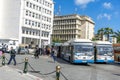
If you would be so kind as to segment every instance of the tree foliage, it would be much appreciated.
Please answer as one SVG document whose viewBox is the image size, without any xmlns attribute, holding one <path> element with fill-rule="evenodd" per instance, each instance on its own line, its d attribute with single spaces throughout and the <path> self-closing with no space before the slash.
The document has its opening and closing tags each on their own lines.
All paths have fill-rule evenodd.
<svg viewBox="0 0 120 80">
<path fill-rule="evenodd" d="M 105 28 L 100 28 L 97 32 L 97 36 L 99 40 L 103 40 L 103 37 L 104 35 L 107 36 L 107 41 L 109 41 L 110 35 L 111 34 L 113 34 L 113 32 L 112 28 L 107 27 Z M 96 36 L 95 35 L 95 37 L 96 37 Z"/>
<path fill-rule="evenodd" d="M 97 35 L 101 41 L 102 39 L 103 41 L 104 29 L 104 28 L 102 28 L 97 31 Z"/>
<path fill-rule="evenodd" d="M 58 38 L 54 38 L 53 37 L 52 42 L 59 43 L 62 41 Z"/>
<path fill-rule="evenodd" d="M 110 34 L 113 34 L 113 30 L 111 28 L 107 27 L 108 28 L 104 28 L 104 33 L 107 37 L 107 41 L 109 41 Z"/>
</svg>

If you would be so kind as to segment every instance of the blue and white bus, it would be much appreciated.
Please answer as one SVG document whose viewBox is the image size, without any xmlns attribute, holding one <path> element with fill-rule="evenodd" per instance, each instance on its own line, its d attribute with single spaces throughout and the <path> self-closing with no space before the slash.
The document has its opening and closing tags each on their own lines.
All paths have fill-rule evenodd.
<svg viewBox="0 0 120 80">
<path fill-rule="evenodd" d="M 71 62 L 72 63 L 89 63 L 89 62 L 93 63 L 94 61 L 94 51 L 93 42 L 91 40 L 81 39 L 74 39 L 69 41 L 68 41 L 63 44 L 62 43 L 62 47 L 61 58 L 62 58 Z"/>
<path fill-rule="evenodd" d="M 95 56 L 94 61 L 97 62 L 102 62 L 103 64 L 103 62 L 107 63 L 114 62 L 114 56 L 113 51 L 114 53 L 113 48 L 112 43 L 111 43 L 107 41 L 95 41 L 94 44 L 94 51 L 95 49 L 94 53 L 95 51 Z"/>
</svg>

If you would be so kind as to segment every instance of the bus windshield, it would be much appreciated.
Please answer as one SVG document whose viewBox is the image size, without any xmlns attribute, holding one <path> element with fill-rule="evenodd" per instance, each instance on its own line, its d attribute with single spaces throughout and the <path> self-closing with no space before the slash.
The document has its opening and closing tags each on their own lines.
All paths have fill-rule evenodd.
<svg viewBox="0 0 120 80">
<path fill-rule="evenodd" d="M 112 57 L 113 53 L 113 49 L 112 46 L 97 46 L 98 54 L 99 55 L 111 55 Z"/>
<path fill-rule="evenodd" d="M 93 46 L 89 45 L 75 45 L 74 48 L 74 52 L 76 53 L 80 53 L 80 55 L 91 55 L 89 56 L 93 55 Z"/>
</svg>

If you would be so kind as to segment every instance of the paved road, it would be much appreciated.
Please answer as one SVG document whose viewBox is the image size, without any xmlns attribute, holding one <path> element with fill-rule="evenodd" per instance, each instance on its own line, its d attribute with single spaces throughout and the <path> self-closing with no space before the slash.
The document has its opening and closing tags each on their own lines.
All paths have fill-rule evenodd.
<svg viewBox="0 0 120 80">
<path fill-rule="evenodd" d="M 69 79 L 67 80 L 120 80 L 120 65 L 118 64 L 90 64 L 86 65 L 80 64 L 71 64 L 63 60 L 60 59 L 59 58 L 55 64 L 52 59 L 50 57 L 44 56 L 40 56 L 40 58 L 38 59 L 33 59 L 35 58 L 31 55 L 17 55 L 16 58 L 18 63 L 23 62 L 26 56 L 27 57 L 29 58 L 29 62 L 33 68 L 37 71 L 40 71 L 40 73 L 45 74 L 50 73 L 54 71 L 55 71 L 55 67 L 58 65 L 62 66 L 61 67 L 61 71 L 67 79 L 66 79 L 61 75 L 60 76 L 60 80 L 65 80 Z M 33 70 L 29 67 L 28 70 L 31 72 L 28 72 L 36 76 L 41 77 L 45 80 L 55 80 L 55 75 L 57 74 L 53 73 L 48 75 L 42 75 L 31 71 Z M 23 70 L 24 64 L 19 64 L 15 66 L 14 67 L 11 63 L 11 65 L 8 65 L 11 67 Z M 6 57 L 9 58 L 9 56 L 10 55 L 6 54 Z"/>
</svg>

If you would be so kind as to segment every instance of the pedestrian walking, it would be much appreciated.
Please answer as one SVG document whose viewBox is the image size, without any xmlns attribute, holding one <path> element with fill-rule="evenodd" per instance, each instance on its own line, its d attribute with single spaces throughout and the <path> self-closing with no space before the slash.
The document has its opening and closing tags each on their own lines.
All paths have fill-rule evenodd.
<svg viewBox="0 0 120 80">
<path fill-rule="evenodd" d="M 55 46 L 52 46 L 51 51 L 51 57 L 52 57 L 55 64 L 56 61 L 56 55 L 57 53 L 54 47 Z"/>
<path fill-rule="evenodd" d="M 44 55 L 44 48 L 41 48 L 40 53 L 40 55 Z"/>
<path fill-rule="evenodd" d="M 50 54 L 50 48 L 48 47 L 47 46 L 46 51 L 47 56 L 51 55 Z"/>
<path fill-rule="evenodd" d="M 40 50 L 39 46 L 38 48 L 37 46 L 34 56 L 35 58 L 39 58 Z"/>
<path fill-rule="evenodd" d="M 8 64 L 9 65 L 13 59 L 14 62 L 14 65 L 16 65 L 16 61 L 15 56 L 16 56 L 16 52 L 13 48 L 12 46 L 11 49 L 9 53 L 10 53 L 10 58 Z"/>
</svg>

